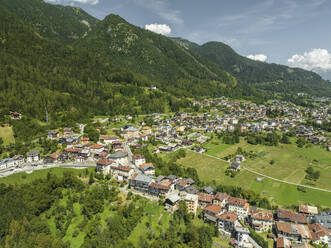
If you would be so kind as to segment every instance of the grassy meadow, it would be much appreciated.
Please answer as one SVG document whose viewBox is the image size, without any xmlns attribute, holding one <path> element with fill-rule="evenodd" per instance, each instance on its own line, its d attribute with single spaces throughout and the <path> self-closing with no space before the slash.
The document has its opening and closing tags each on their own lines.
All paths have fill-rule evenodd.
<svg viewBox="0 0 331 248">
<path fill-rule="evenodd" d="M 272 146 L 255 145 L 251 145 L 242 140 L 239 144 L 230 145 L 224 144 L 217 145 L 218 140 L 214 139 L 203 147 L 208 149 L 206 154 L 222 158 L 228 155 L 235 153 L 239 146 L 246 152 L 253 151 L 259 155 L 253 159 L 248 159 L 242 163 L 242 166 L 275 178 L 295 183 L 308 185 L 331 190 L 331 153 L 317 146 L 309 146 L 306 148 L 298 148 L 293 144 L 286 145 L 282 144 L 276 147 Z M 225 162 L 188 151 L 186 157 L 177 161 L 187 167 L 191 167 L 196 168 L 201 179 L 206 182 L 213 182 L 229 185 L 238 186 L 255 191 L 267 197 L 275 203 L 282 206 L 303 203 L 308 203 L 323 206 L 331 206 L 331 193 L 309 189 L 305 192 L 298 191 L 296 186 L 279 182 L 266 178 L 261 182 L 256 181 L 257 175 L 246 170 L 241 170 L 239 174 L 234 178 L 225 175 L 225 171 L 229 164 Z M 308 166 L 312 166 L 315 170 L 320 170 L 322 176 L 316 181 L 312 181 L 304 179 L 306 174 L 305 170 Z M 275 162 L 271 165 L 270 163 L 271 159 Z"/>
</svg>

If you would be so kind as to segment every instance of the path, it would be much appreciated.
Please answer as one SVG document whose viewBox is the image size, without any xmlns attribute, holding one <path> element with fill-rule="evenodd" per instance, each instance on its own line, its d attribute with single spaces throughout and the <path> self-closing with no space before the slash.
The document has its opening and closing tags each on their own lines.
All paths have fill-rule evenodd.
<svg viewBox="0 0 331 248">
<path fill-rule="evenodd" d="M 243 167 L 242 170 L 246 170 L 254 174 L 270 179 L 275 181 L 292 185 L 299 186 L 312 189 L 326 192 L 331 193 L 331 190 L 324 189 L 316 187 L 305 185 L 295 183 L 271 177 L 255 171 L 247 168 L 245 167 Z M 200 155 L 212 158 L 225 162 L 230 163 L 230 162 L 225 160 L 211 155 L 199 153 Z M 197 153 L 199 152 L 192 151 L 188 149 L 186 150 L 188 150 L 195 153 Z"/>
</svg>

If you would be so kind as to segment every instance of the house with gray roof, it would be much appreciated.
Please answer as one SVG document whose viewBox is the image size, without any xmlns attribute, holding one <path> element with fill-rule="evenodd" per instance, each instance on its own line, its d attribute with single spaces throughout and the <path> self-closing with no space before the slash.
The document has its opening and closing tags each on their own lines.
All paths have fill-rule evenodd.
<svg viewBox="0 0 331 248">
<path fill-rule="evenodd" d="M 130 187 L 131 187 L 137 190 L 147 193 L 149 189 L 149 186 L 151 182 L 154 182 L 154 179 L 151 177 L 143 174 L 135 173 L 130 180 Z"/>
</svg>

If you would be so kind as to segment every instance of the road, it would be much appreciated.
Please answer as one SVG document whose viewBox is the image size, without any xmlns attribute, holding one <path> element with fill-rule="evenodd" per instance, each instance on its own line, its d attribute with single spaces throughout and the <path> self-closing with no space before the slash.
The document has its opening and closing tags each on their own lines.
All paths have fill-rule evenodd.
<svg viewBox="0 0 331 248">
<path fill-rule="evenodd" d="M 254 174 L 270 179 L 275 181 L 292 185 L 299 186 L 315 190 L 322 191 L 326 192 L 331 193 L 331 190 L 329 190 L 321 188 L 305 185 L 295 183 L 271 177 L 255 171 L 245 167 L 242 167 L 242 170 L 246 170 Z M 229 163 L 231 162 L 225 160 L 211 155 L 200 153 L 187 149 L 188 150 L 192 152 L 194 152 L 202 155 L 203 156 L 209 157 L 214 159 Z"/>
</svg>

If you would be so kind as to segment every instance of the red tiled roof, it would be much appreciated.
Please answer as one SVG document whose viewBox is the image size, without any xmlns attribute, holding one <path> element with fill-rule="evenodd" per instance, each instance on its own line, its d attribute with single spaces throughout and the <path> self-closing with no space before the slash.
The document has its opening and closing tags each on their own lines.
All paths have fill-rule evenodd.
<svg viewBox="0 0 331 248">
<path fill-rule="evenodd" d="M 233 197 L 230 197 L 228 201 L 228 204 L 232 205 L 236 205 L 240 206 L 245 207 L 247 202 L 245 199 Z"/>
<path fill-rule="evenodd" d="M 214 196 L 208 194 L 202 193 L 201 192 L 198 196 L 198 201 L 204 202 L 211 203 L 214 198 Z"/>
<path fill-rule="evenodd" d="M 91 148 L 92 149 L 99 149 L 103 148 L 103 146 L 98 144 L 94 144 Z"/>
<path fill-rule="evenodd" d="M 214 204 L 209 204 L 211 205 L 207 205 L 203 210 L 204 211 L 208 211 L 214 213 L 216 215 L 220 213 L 222 209 L 222 207 Z"/>
<path fill-rule="evenodd" d="M 226 193 L 217 193 L 215 197 L 215 199 L 220 201 L 223 202 L 224 200 L 228 200 L 229 199 L 229 195 Z"/>
<path fill-rule="evenodd" d="M 150 185 L 150 187 L 162 190 L 169 190 L 169 187 L 168 187 L 164 185 L 158 184 L 154 182 L 153 181 Z"/>
<path fill-rule="evenodd" d="M 273 221 L 273 214 L 269 212 L 259 210 L 255 210 L 251 212 L 251 218 L 254 219 L 268 221 Z"/>
<path fill-rule="evenodd" d="M 320 239 L 322 237 L 327 236 L 325 235 L 331 236 L 331 230 L 325 227 L 318 223 L 315 223 L 308 226 L 312 237 L 312 241 L 316 241 Z"/>
<path fill-rule="evenodd" d="M 217 216 L 217 218 L 221 220 L 230 222 L 234 223 L 236 221 L 238 217 L 235 213 L 225 212 L 222 214 Z"/>
<path fill-rule="evenodd" d="M 277 217 L 280 219 L 286 219 L 292 222 L 299 223 L 307 224 L 307 217 L 303 214 L 296 213 L 292 212 L 293 211 L 279 209 L 277 213 Z"/>
<path fill-rule="evenodd" d="M 97 161 L 97 165 L 98 165 L 106 166 L 111 164 L 114 162 L 111 160 L 106 159 L 102 159 Z"/>
</svg>

